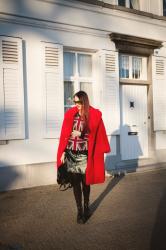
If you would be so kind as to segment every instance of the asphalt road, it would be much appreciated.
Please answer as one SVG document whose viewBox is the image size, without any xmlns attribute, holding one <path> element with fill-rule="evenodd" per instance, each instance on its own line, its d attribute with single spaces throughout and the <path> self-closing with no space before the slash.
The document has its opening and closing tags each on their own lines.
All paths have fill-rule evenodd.
<svg viewBox="0 0 166 250">
<path fill-rule="evenodd" d="M 85 225 L 80 225 L 76 223 L 76 209 L 72 191 L 71 189 L 64 191 L 59 191 L 57 185 L 46 186 L 5 192 L 0 193 L 0 250 L 83 250 L 166 250 L 166 170 L 157 170 L 149 172 L 128 174 L 124 176 L 113 178 L 108 178 L 104 184 L 91 186 L 91 207 L 92 215 Z"/>
</svg>

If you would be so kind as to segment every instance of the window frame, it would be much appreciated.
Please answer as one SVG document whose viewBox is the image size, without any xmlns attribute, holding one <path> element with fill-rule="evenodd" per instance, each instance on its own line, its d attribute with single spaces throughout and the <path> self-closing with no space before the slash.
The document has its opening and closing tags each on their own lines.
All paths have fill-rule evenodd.
<svg viewBox="0 0 166 250">
<path fill-rule="evenodd" d="M 122 80 L 129 81 L 148 81 L 148 57 L 139 55 L 132 54 L 120 53 L 119 58 L 119 77 L 120 81 L 124 81 Z M 140 78 L 133 78 L 133 68 L 134 70 L 133 63 L 133 58 L 136 57 L 143 59 L 142 60 L 142 71 L 140 73 Z M 121 77 L 120 73 L 121 69 L 121 57 L 123 56 L 128 56 L 129 67 L 128 71 L 129 69 L 129 77 L 127 78 L 128 77 L 124 78 L 126 77 Z M 146 64 L 146 68 L 145 66 Z"/>
<path fill-rule="evenodd" d="M 93 52 L 89 52 L 78 50 L 76 50 L 64 49 L 63 54 L 64 57 L 65 52 L 72 53 L 76 54 L 75 55 L 76 60 L 75 63 L 75 75 L 71 76 L 65 76 L 65 72 L 64 75 L 64 83 L 67 82 L 73 82 L 74 88 L 74 93 L 79 92 L 77 91 L 81 90 L 81 84 L 82 82 L 91 83 L 92 85 L 92 92 L 94 92 L 93 89 L 94 78 L 93 73 L 93 57 L 94 53 Z M 85 77 L 79 76 L 78 56 L 78 55 L 81 54 L 89 55 L 91 56 L 92 64 L 92 68 L 91 77 Z M 74 104 L 72 105 L 66 105 L 64 99 L 64 110 L 66 110 L 74 106 Z"/>
<path fill-rule="evenodd" d="M 163 12 L 163 16 L 166 16 L 166 0 L 163 0 L 162 3 Z M 165 3 L 165 7 L 164 5 Z"/>
<path fill-rule="evenodd" d="M 118 1 L 118 6 L 120 6 L 126 8 L 131 8 L 132 9 L 130 0 L 125 0 L 125 7 L 124 5 L 120 5 L 119 2 L 119 0 Z"/>
</svg>

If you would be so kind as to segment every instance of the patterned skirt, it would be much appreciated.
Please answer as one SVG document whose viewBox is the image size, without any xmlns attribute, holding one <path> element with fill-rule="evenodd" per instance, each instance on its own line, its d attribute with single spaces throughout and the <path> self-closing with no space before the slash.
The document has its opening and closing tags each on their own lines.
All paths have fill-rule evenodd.
<svg viewBox="0 0 166 250">
<path fill-rule="evenodd" d="M 70 173 L 74 173 L 85 174 L 86 169 L 87 165 L 87 161 L 88 151 L 75 151 L 67 149 L 65 151 L 65 156 L 67 163 L 68 172 Z"/>
</svg>

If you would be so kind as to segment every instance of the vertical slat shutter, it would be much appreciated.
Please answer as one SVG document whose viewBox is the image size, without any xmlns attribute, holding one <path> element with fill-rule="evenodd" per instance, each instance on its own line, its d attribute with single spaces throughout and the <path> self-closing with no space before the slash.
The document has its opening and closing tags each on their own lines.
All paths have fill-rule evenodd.
<svg viewBox="0 0 166 250">
<path fill-rule="evenodd" d="M 153 56 L 152 59 L 152 63 L 153 83 L 153 106 L 154 126 L 154 130 L 157 131 L 162 130 L 166 130 L 166 59 L 165 57 Z"/>
<path fill-rule="evenodd" d="M 59 138 L 62 121 L 64 114 L 64 96 L 63 75 L 63 48 L 61 45 L 48 43 L 44 43 L 44 63 L 45 71 L 44 69 L 45 79 L 44 83 L 45 93 L 45 118 L 44 122 L 45 138 Z"/>
<path fill-rule="evenodd" d="M 113 135 L 119 134 L 120 118 L 119 96 L 119 79 L 118 58 L 118 53 L 114 51 L 109 51 L 103 50 L 101 53 L 101 83 L 99 84 L 103 84 L 102 106 L 103 117 L 106 128 L 107 133 L 108 135 L 115 134 Z"/>
<path fill-rule="evenodd" d="M 0 106 L 0 119 L 1 123 L 0 132 L 0 139 L 2 140 L 19 139 L 23 139 L 25 136 L 24 113 L 24 101 L 23 80 L 23 76 L 22 53 L 22 43 L 21 39 L 12 38 L 4 37 L 0 37 L 0 49 L 1 53 L 0 64 L 0 99 L 1 97 Z"/>
</svg>

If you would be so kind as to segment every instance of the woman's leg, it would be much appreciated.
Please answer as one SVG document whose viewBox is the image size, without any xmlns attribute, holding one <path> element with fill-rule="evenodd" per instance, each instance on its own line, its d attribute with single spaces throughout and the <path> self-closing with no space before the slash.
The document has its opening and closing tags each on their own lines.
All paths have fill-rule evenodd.
<svg viewBox="0 0 166 250">
<path fill-rule="evenodd" d="M 84 223 L 83 216 L 82 200 L 82 195 L 81 182 L 81 178 L 80 174 L 77 174 L 73 173 L 71 177 L 72 178 L 72 182 L 74 197 L 75 199 L 78 212 L 77 215 L 77 222 L 81 224 Z"/>
</svg>

